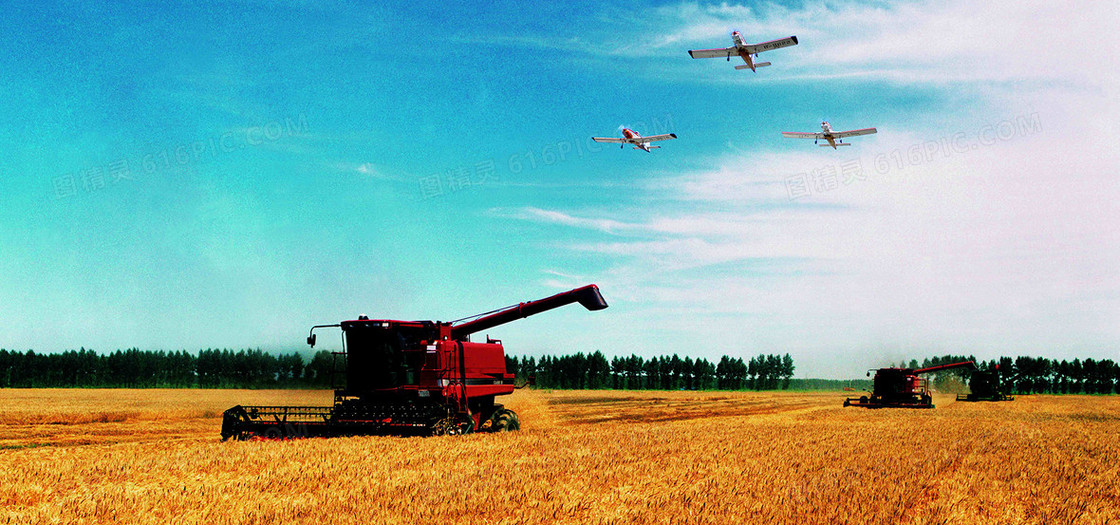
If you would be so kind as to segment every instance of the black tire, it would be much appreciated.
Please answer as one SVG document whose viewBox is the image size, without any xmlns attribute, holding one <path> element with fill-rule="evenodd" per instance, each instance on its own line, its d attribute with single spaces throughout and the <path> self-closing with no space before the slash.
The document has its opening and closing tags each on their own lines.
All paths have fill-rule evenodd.
<svg viewBox="0 0 1120 525">
<path fill-rule="evenodd" d="M 503 408 L 494 413 L 491 429 L 492 432 L 498 432 L 517 431 L 520 427 L 519 419 L 516 413 L 511 410 Z"/>
</svg>

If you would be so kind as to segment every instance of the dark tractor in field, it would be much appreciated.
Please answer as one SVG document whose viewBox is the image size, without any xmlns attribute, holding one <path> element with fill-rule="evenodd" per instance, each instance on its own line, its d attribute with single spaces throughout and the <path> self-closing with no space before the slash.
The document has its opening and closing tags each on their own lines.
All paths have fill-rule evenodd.
<svg viewBox="0 0 1120 525">
<path fill-rule="evenodd" d="M 976 370 L 972 372 L 969 382 L 970 394 L 957 394 L 957 401 L 1009 401 L 1014 400 L 1014 396 L 1009 394 L 1009 386 L 1013 378 L 1002 379 L 998 364 L 994 368 L 987 370 Z"/>
</svg>

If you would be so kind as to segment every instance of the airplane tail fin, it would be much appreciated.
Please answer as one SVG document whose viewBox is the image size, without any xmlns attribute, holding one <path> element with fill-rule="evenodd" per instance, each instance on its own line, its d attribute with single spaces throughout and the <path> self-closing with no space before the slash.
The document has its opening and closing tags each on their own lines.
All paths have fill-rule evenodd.
<svg viewBox="0 0 1120 525">
<path fill-rule="evenodd" d="M 770 66 L 772 64 L 769 62 L 754 63 L 755 68 Z M 739 70 L 746 69 L 750 69 L 750 66 L 745 64 L 741 65 L 734 66 L 734 69 Z"/>
<path fill-rule="evenodd" d="M 648 146 L 648 149 L 657 149 L 661 148 L 661 146 Z M 646 149 L 636 146 L 634 146 L 633 149 Z"/>
<path fill-rule="evenodd" d="M 836 143 L 835 146 L 850 146 L 853 144 L 849 143 Z M 831 145 L 827 143 L 821 143 L 823 144 L 818 144 L 819 146 L 824 147 L 830 147 Z"/>
</svg>

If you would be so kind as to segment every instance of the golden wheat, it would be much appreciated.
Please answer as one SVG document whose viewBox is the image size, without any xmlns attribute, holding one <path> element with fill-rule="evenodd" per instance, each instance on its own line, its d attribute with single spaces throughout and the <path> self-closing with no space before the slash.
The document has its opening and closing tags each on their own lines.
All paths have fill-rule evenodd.
<svg viewBox="0 0 1120 525">
<path fill-rule="evenodd" d="M 521 414 L 522 432 L 429 438 L 366 437 L 218 443 L 221 410 L 235 404 L 329 404 L 330 392 L 119 390 L 0 391 L 0 444 L 0 522 L 89 523 L 684 523 L 1111 523 L 1120 519 L 1120 398 L 1027 396 L 1005 403 L 954 403 L 951 396 L 939 397 L 935 410 L 870 410 L 841 407 L 843 393 L 614 392 L 518 391 L 505 402 Z"/>
</svg>

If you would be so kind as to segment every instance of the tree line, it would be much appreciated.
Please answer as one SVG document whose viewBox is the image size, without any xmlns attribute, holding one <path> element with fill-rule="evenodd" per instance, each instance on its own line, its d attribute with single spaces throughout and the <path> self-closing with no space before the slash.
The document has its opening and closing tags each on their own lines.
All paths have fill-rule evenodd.
<svg viewBox="0 0 1120 525">
<path fill-rule="evenodd" d="M 318 351 L 307 361 L 297 352 L 276 355 L 257 349 L 204 349 L 195 354 L 185 351 L 142 351 L 135 348 L 104 354 L 82 348 L 58 353 L 43 353 L 0 350 L 0 388 L 72 387 L 177 388 L 273 388 L 330 387 L 342 366 L 329 351 Z M 789 388 L 795 367 L 791 355 L 761 355 L 746 360 L 723 356 L 716 365 L 702 358 L 667 356 L 646 359 L 636 355 L 607 359 L 601 351 L 588 354 L 520 358 L 507 356 L 507 369 L 522 378 L 534 377 L 538 386 L 546 388 L 599 389 L 757 389 Z"/>
<path fill-rule="evenodd" d="M 998 370 L 1002 382 L 1011 388 L 1013 393 L 1024 394 L 1043 393 L 1066 394 L 1105 394 L 1120 393 L 1120 365 L 1109 359 L 1098 360 L 1091 358 L 1059 361 L 1041 357 L 1020 356 L 1016 357 L 1002 357 L 984 362 L 976 360 L 974 356 L 947 355 L 925 359 L 920 365 L 916 359 L 900 366 L 917 369 L 965 361 L 974 361 L 980 370 Z M 938 381 L 950 376 L 966 383 L 971 375 L 971 368 L 956 368 L 933 374 Z"/>
<path fill-rule="evenodd" d="M 331 387 L 335 357 L 328 351 L 318 351 L 307 361 L 298 353 L 276 355 L 257 349 L 206 349 L 195 354 L 185 351 L 142 351 L 135 348 L 104 354 L 82 348 L 58 353 L 43 353 L 0 350 L 0 388 L 72 387 L 177 388 L 280 388 Z"/>
<path fill-rule="evenodd" d="M 609 360 L 600 350 L 589 354 L 578 353 L 573 355 L 532 357 L 507 356 L 507 370 L 514 372 L 521 381 L 532 379 L 535 385 L 541 388 L 572 389 L 677 390 L 731 390 L 752 389 L 756 390 L 789 388 L 795 368 L 792 357 L 788 353 L 784 355 L 764 354 L 746 360 L 725 355 L 715 364 L 703 358 L 681 357 L 677 355 L 646 358 L 636 355 L 627 357 L 615 356 Z"/>
<path fill-rule="evenodd" d="M 320 350 L 307 359 L 302 353 L 274 354 L 257 349 L 208 349 L 193 353 L 185 351 L 142 351 L 135 348 L 103 354 L 85 348 L 57 353 L 20 352 L 0 349 L 0 388 L 68 387 L 189 388 L 331 388 L 343 363 L 328 351 Z M 792 378 L 795 368 L 791 355 L 762 354 L 748 359 L 723 355 L 718 362 L 675 355 L 646 358 L 636 355 L 607 357 L 600 351 L 559 356 L 521 357 L 507 356 L 507 369 L 523 381 L 533 377 L 538 387 L 564 389 L 703 390 L 837 389 L 844 386 L 864 388 L 866 382 Z M 974 356 L 946 355 L 908 361 L 897 366 L 916 369 L 971 360 L 984 370 L 999 369 L 1001 378 L 1017 394 L 1041 393 L 1101 394 L 1120 393 L 1120 366 L 1114 360 L 1089 358 L 1058 361 L 1039 357 L 1003 357 L 985 362 L 977 361 Z M 930 374 L 935 384 L 951 380 L 967 384 L 971 373 L 970 368 L 956 368 Z"/>
</svg>

